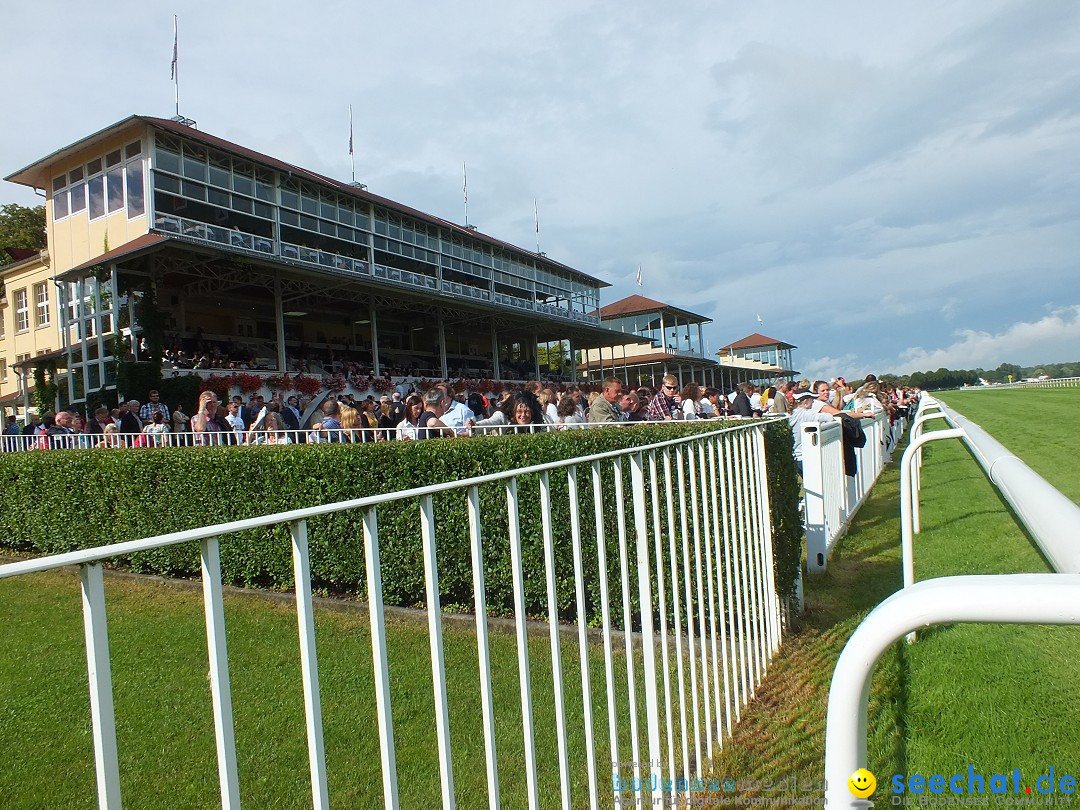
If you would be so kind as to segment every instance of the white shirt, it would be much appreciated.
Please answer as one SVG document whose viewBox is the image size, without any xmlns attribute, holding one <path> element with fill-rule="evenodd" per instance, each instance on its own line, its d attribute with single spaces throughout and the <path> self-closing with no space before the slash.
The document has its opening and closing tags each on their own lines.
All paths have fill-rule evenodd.
<svg viewBox="0 0 1080 810">
<path fill-rule="evenodd" d="M 688 397 L 682 402 L 683 420 L 693 420 L 698 418 L 697 407 L 697 403 Z"/>
<path fill-rule="evenodd" d="M 801 462 L 803 456 L 802 451 L 802 438 L 803 434 L 802 427 L 806 424 L 835 422 L 835 417 L 830 414 L 819 413 L 811 409 L 795 407 L 788 416 L 788 421 L 792 431 L 794 444 L 793 451 L 794 458 Z"/>
<path fill-rule="evenodd" d="M 243 419 L 239 415 L 228 413 L 226 419 L 235 432 L 239 435 L 243 435 L 245 432 L 245 427 Z"/>
</svg>

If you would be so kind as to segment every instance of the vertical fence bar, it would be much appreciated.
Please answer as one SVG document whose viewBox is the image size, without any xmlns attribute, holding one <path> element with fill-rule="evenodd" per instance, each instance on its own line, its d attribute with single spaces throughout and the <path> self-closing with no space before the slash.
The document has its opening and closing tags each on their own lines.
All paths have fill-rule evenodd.
<svg viewBox="0 0 1080 810">
<path fill-rule="evenodd" d="M 568 493 L 575 588 L 575 597 L 582 690 L 583 713 L 589 801 L 590 810 L 598 810 L 599 804 L 595 742 L 594 738 L 590 664 L 583 565 L 579 507 L 579 494 L 576 467 L 570 467 L 567 472 Z M 496 810 L 496 805 L 492 805 L 491 810 Z"/>
<path fill-rule="evenodd" d="M 384 802 L 385 810 L 397 810 L 399 802 L 393 722 L 391 704 L 385 619 L 381 573 L 380 548 L 376 507 L 371 507 L 363 511 L 363 527 L 365 547 L 365 562 L 373 660 L 377 715 L 380 743 L 380 752 Z"/>
<path fill-rule="evenodd" d="M 657 785 L 653 798 L 659 797 L 662 778 L 659 707 L 657 691 L 656 648 L 652 591 L 650 576 L 649 549 L 644 481 L 643 458 L 639 451 L 630 457 L 637 559 L 637 571 L 643 657 L 643 675 L 645 691 L 646 712 L 650 775 L 653 784 Z"/>
<path fill-rule="evenodd" d="M 614 675 L 612 631 L 605 531 L 605 519 L 602 495 L 602 479 L 600 462 L 595 460 L 592 464 L 592 476 L 595 520 L 597 537 L 598 571 L 600 580 L 600 587 L 605 667 L 605 679 L 611 763 L 612 787 L 616 803 L 620 800 L 621 792 L 618 788 L 620 772 L 618 764 L 619 760 Z"/>
<path fill-rule="evenodd" d="M 301 520 L 289 524 L 292 540 L 301 661 L 313 805 L 316 810 L 329 810 L 325 763 L 325 755 L 313 611 L 307 521 Z"/>
<path fill-rule="evenodd" d="M 626 538 L 625 498 L 621 457 L 613 461 L 613 467 L 617 520 L 623 617 L 622 626 L 624 638 L 628 691 L 629 717 L 632 757 L 637 785 L 641 784 L 641 764 L 636 687 L 634 670 L 633 631 L 629 581 L 628 552 Z"/>
<path fill-rule="evenodd" d="M 506 484 L 507 509 L 511 559 L 520 692 L 522 715 L 528 803 L 530 810 L 537 810 L 539 806 L 534 726 L 529 664 L 527 619 L 525 609 L 524 585 L 517 489 L 517 477 L 508 480 Z"/>
<path fill-rule="evenodd" d="M 209 661 L 209 670 L 220 790 L 223 810 L 238 810 L 240 803 L 230 683 L 222 592 L 220 561 L 220 537 L 214 536 L 201 541 L 202 580 Z"/>
<path fill-rule="evenodd" d="M 480 688 L 489 806 L 490 810 L 497 810 L 501 806 L 500 801 L 495 734 L 490 654 L 481 528 L 481 521 L 478 486 L 468 487 L 467 500 L 474 595 Z"/>
<path fill-rule="evenodd" d="M 724 436 L 725 452 L 724 476 L 721 480 L 727 482 L 726 508 L 727 512 L 726 542 L 727 580 L 729 627 L 732 645 L 731 654 L 733 678 L 737 683 L 732 695 L 736 724 L 741 720 L 741 709 L 746 695 L 745 672 L 743 662 L 745 655 L 739 655 L 743 650 L 744 634 L 741 630 L 741 604 L 739 578 L 739 559 L 737 553 L 737 511 L 736 486 L 733 457 L 734 453 L 732 437 Z"/>
<path fill-rule="evenodd" d="M 450 745 L 449 717 L 443 644 L 441 606 L 437 557 L 435 543 L 435 526 L 433 502 L 431 495 L 420 497 L 421 533 L 425 580 L 425 592 L 433 682 L 437 743 L 439 757 L 442 803 L 445 810 L 453 810 L 455 805 L 453 766 Z"/>
<path fill-rule="evenodd" d="M 770 630 L 768 621 L 769 603 L 766 585 L 768 576 L 764 569 L 763 546 L 765 541 L 763 515 L 761 507 L 762 497 L 759 473 L 761 459 L 756 451 L 755 437 L 757 432 L 756 427 L 753 432 L 746 434 L 745 441 L 747 450 L 749 483 L 753 506 L 752 519 L 754 527 L 753 548 L 753 561 L 757 573 L 755 594 L 758 606 L 758 635 L 761 679 L 765 678 L 771 660 L 770 649 Z"/>
<path fill-rule="evenodd" d="M 694 557 L 697 592 L 699 645 L 701 672 L 701 692 L 704 708 L 704 726 L 708 761 L 713 760 L 713 728 L 709 684 L 709 657 L 706 646 L 708 637 L 706 625 L 708 611 L 711 606 L 707 600 L 704 585 L 701 552 L 701 535 L 698 485 L 695 461 L 697 457 L 697 447 L 691 443 L 689 447 L 689 480 L 691 507 Z"/>
<path fill-rule="evenodd" d="M 551 650 L 554 701 L 560 782 L 560 796 L 564 810 L 569 810 L 571 803 L 565 710 L 565 698 L 563 681 L 558 608 L 555 576 L 554 543 L 551 508 L 551 489 L 549 471 L 540 473 L 540 495 L 541 519 L 544 548 L 544 561 L 548 608 L 549 634 Z"/>
<path fill-rule="evenodd" d="M 675 746 L 671 694 L 668 614 L 666 599 L 666 589 L 661 531 L 661 516 L 659 496 L 659 484 L 655 451 L 651 451 L 648 456 L 650 488 L 652 511 L 653 540 L 656 571 L 661 644 L 667 750 L 668 758 L 668 776 L 673 786 L 675 782 Z"/>
<path fill-rule="evenodd" d="M 709 442 L 708 482 L 712 501 L 713 521 L 712 541 L 716 564 L 716 595 L 720 612 L 719 622 L 720 648 L 718 662 L 723 671 L 723 692 L 724 720 L 729 738 L 732 731 L 731 711 L 730 707 L 731 695 L 728 656 L 728 643 L 725 616 L 729 607 L 724 597 L 723 587 L 721 538 L 724 531 L 722 524 L 722 512 L 719 501 L 717 480 L 719 476 L 718 467 L 717 447 L 719 440 L 715 438 Z M 718 735 L 723 741 L 723 734 L 720 727 L 719 708 L 717 708 L 717 719 Z"/>
<path fill-rule="evenodd" d="M 776 585 L 773 550 L 773 532 L 771 512 L 771 503 L 768 486 L 764 429 L 755 432 L 755 439 L 758 462 L 758 486 L 761 492 L 761 508 L 763 528 L 763 542 L 764 564 L 766 575 L 766 589 L 769 607 L 770 649 L 770 657 L 776 653 L 781 643 L 780 609 L 779 596 Z"/>
<path fill-rule="evenodd" d="M 753 489 L 749 475 L 749 467 L 750 461 L 747 443 L 747 435 L 745 431 L 738 435 L 741 464 L 740 481 L 742 489 L 745 533 L 744 538 L 744 550 L 747 576 L 746 591 L 749 601 L 751 660 L 753 671 L 751 698 L 756 694 L 756 686 L 760 683 L 762 677 L 760 656 L 761 638 L 759 623 L 758 594 L 758 586 L 759 580 L 754 553 L 755 530 Z"/>
<path fill-rule="evenodd" d="M 699 699 L 697 677 L 697 667 L 694 634 L 694 619 L 695 601 L 693 600 L 690 567 L 689 537 L 687 519 L 685 476 L 684 470 L 685 464 L 683 446 L 679 444 L 676 448 L 677 479 L 680 510 L 680 524 L 683 554 L 683 573 L 685 597 L 689 659 L 689 668 L 691 683 L 695 753 L 695 776 L 700 778 L 702 774 L 702 760 Z"/>
<path fill-rule="evenodd" d="M 749 608 L 749 596 L 747 586 L 747 562 L 745 552 L 746 535 L 745 524 L 745 508 L 742 485 L 742 462 L 738 438 L 732 437 L 732 483 L 735 507 L 733 514 L 735 529 L 733 536 L 735 542 L 737 574 L 736 587 L 740 636 L 741 666 L 743 673 L 741 703 L 745 707 L 754 691 L 753 674 L 753 665 L 751 659 Z"/>
<path fill-rule="evenodd" d="M 87 662 L 98 803 L 99 810 L 119 810 L 121 806 L 120 784 L 106 612 L 103 571 L 99 563 L 81 565 L 81 589 Z"/>
<path fill-rule="evenodd" d="M 715 715 L 715 723 L 709 725 L 709 734 L 714 735 L 721 751 L 723 747 L 720 714 L 720 691 L 717 628 L 717 595 L 714 591 L 714 578 L 712 545 L 710 541 L 712 525 L 710 518 L 709 481 L 705 443 L 697 446 L 698 466 L 697 472 L 700 480 L 703 525 L 701 535 L 706 565 L 705 577 L 709 608 L 709 624 L 713 697 L 713 707 Z"/>
<path fill-rule="evenodd" d="M 686 690 L 683 672 L 682 629 L 679 589 L 678 561 L 675 538 L 675 518 L 671 471 L 671 458 L 670 449 L 664 449 L 663 454 L 664 464 L 665 498 L 667 515 L 670 576 L 673 600 L 673 626 L 676 651 L 677 679 L 679 698 L 680 732 L 683 778 L 688 786 L 690 778 L 689 771 L 689 754 L 686 705 Z M 678 796 L 677 790 L 674 795 Z"/>
</svg>

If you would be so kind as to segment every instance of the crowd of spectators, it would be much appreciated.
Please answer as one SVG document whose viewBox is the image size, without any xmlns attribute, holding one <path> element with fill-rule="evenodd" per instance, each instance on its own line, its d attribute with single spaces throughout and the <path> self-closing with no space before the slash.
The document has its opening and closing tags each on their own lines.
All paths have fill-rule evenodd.
<svg viewBox="0 0 1080 810">
<path fill-rule="evenodd" d="M 156 391 L 149 391 L 147 403 L 131 400 L 111 410 L 102 405 L 86 415 L 73 409 L 39 416 L 32 414 L 23 426 L 10 416 L 4 431 L 4 449 L 59 446 L 90 447 L 232 444 L 352 443 L 571 429 L 590 423 L 605 423 L 757 417 L 786 414 L 795 436 L 797 460 L 801 460 L 800 426 L 808 421 L 827 421 L 845 414 L 857 419 L 887 412 L 892 419 L 904 414 L 918 393 L 880 383 L 872 375 L 855 389 L 841 377 L 830 381 L 779 381 L 763 389 L 745 382 L 729 392 L 691 382 L 680 385 L 676 377 L 668 374 L 657 389 L 628 387 L 616 377 L 607 377 L 598 390 L 588 394 L 580 387 L 534 380 L 496 395 L 458 391 L 449 383 L 437 383 L 421 393 L 404 384 L 378 398 L 330 394 L 313 409 L 311 398 L 297 394 L 267 399 L 257 393 L 221 402 L 213 391 L 204 391 L 190 417 L 179 403 L 171 409 Z M 347 374 L 362 377 L 366 369 L 357 362 L 347 367 Z"/>
</svg>

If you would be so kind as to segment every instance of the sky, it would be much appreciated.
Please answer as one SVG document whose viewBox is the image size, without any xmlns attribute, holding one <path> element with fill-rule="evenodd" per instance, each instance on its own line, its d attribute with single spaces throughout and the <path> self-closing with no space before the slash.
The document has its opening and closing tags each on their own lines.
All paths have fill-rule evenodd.
<svg viewBox="0 0 1080 810">
<path fill-rule="evenodd" d="M 602 305 L 637 292 L 714 319 L 704 330 L 710 352 L 756 331 L 796 345 L 794 366 L 808 377 L 1080 361 L 1080 4 L 1067 0 L 917 0 L 907 3 L 681 0 L 677 3 L 546 0 L 367 2 L 188 2 L 175 6 L 112 0 L 106 6 L 38 0 L 9 4 L 0 15 L 8 33 L 0 60 L 8 79 L 0 91 L 0 177 L 131 114 L 172 116 L 172 14 L 179 15 L 179 111 L 210 133 L 347 182 L 350 178 L 348 106 L 353 104 L 356 175 L 372 192 L 455 222 L 464 223 L 463 163 L 468 173 L 468 220 L 481 231 L 530 250 L 539 246 L 550 257 L 607 281 Z M 32 191 L 0 182 L 0 203 L 36 204 Z"/>
</svg>

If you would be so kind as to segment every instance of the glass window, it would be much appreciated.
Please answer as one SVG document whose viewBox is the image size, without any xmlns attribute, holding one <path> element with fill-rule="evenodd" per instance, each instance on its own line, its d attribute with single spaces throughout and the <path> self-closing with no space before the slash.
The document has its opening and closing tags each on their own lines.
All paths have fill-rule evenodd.
<svg viewBox="0 0 1080 810">
<path fill-rule="evenodd" d="M 184 196 L 196 200 L 205 201 L 206 197 L 206 187 L 202 184 L 184 180 L 182 184 L 182 192 Z"/>
<path fill-rule="evenodd" d="M 109 214 L 121 209 L 124 207 L 123 169 L 119 167 L 109 170 L 107 175 L 108 209 Z"/>
<path fill-rule="evenodd" d="M 34 285 L 35 311 L 35 327 L 47 326 L 50 322 L 49 301 L 49 291 L 47 282 Z"/>
<path fill-rule="evenodd" d="M 155 172 L 154 177 L 154 185 L 156 189 L 173 193 L 179 193 L 180 189 L 180 181 L 174 177 L 160 173 Z"/>
<path fill-rule="evenodd" d="M 91 220 L 105 215 L 104 176 L 99 175 L 91 178 L 88 182 L 89 198 L 89 213 Z"/>
<path fill-rule="evenodd" d="M 135 141 L 137 142 L 129 143 L 125 148 L 125 158 L 131 158 L 141 154 L 141 141 Z"/>
<path fill-rule="evenodd" d="M 190 156 L 185 152 L 183 163 L 183 173 L 185 177 L 195 180 L 205 182 L 207 178 L 207 166 L 201 159 Z"/>
<path fill-rule="evenodd" d="M 6 358 L 0 357 L 0 382 L 6 381 L 8 376 L 8 371 L 7 367 Z"/>
<path fill-rule="evenodd" d="M 69 196 L 70 206 L 70 212 L 73 214 L 85 210 L 86 206 L 86 199 L 85 184 L 79 183 L 71 187 Z"/>
<path fill-rule="evenodd" d="M 79 168 L 73 169 L 69 173 L 69 179 L 72 184 L 81 181 L 84 177 L 84 171 L 80 166 Z"/>
<path fill-rule="evenodd" d="M 156 158 L 157 168 L 176 174 L 180 174 L 180 158 L 178 154 L 163 149 L 159 146 L 156 151 Z"/>
<path fill-rule="evenodd" d="M 128 164 L 126 168 L 127 190 L 127 212 L 129 218 L 145 214 L 144 195 L 143 172 L 142 162 L 138 160 Z"/>
<path fill-rule="evenodd" d="M 236 194 L 232 194 L 232 208 L 235 210 L 247 213 L 252 213 L 252 199 Z"/>
<path fill-rule="evenodd" d="M 295 192 L 287 190 L 283 188 L 280 192 L 282 206 L 296 210 L 300 208 L 299 196 Z"/>
<path fill-rule="evenodd" d="M 86 168 L 88 175 L 99 174 L 102 170 L 102 163 L 101 159 L 96 159 L 88 163 Z"/>
<path fill-rule="evenodd" d="M 53 179 L 52 189 L 55 193 L 59 191 L 65 187 L 67 181 L 66 179 L 66 175 L 62 175 Z"/>
<path fill-rule="evenodd" d="M 25 288 L 14 292 L 15 314 L 15 324 L 17 332 L 25 331 L 29 329 L 29 314 L 27 292 Z"/>
<path fill-rule="evenodd" d="M 223 191 L 212 187 L 208 188 L 208 200 L 211 204 L 227 208 L 230 206 L 230 195 L 227 191 Z"/>
<path fill-rule="evenodd" d="M 118 149 L 107 154 L 105 158 L 105 163 L 106 167 L 111 167 L 115 166 L 121 162 L 122 158 L 121 150 Z"/>
<path fill-rule="evenodd" d="M 237 161 L 234 166 L 233 191 L 250 196 L 254 196 L 253 168 L 251 165 L 243 162 Z"/>
<path fill-rule="evenodd" d="M 306 230 L 313 231 L 318 231 L 318 221 L 313 217 L 305 215 L 300 215 L 300 227 Z"/>
<path fill-rule="evenodd" d="M 353 221 L 353 212 L 347 203 L 343 202 L 341 206 L 338 209 L 338 221 L 345 225 L 352 225 Z"/>
<path fill-rule="evenodd" d="M 231 174 L 228 168 L 224 168 L 213 164 L 209 166 L 209 180 L 210 184 L 226 189 L 229 189 L 231 185 Z"/>
<path fill-rule="evenodd" d="M 255 196 L 259 199 L 268 202 L 274 202 L 274 174 L 268 170 L 260 169 L 256 170 Z"/>
<path fill-rule="evenodd" d="M 280 220 L 283 224 L 295 226 L 299 224 L 299 215 L 293 211 L 285 210 L 280 210 Z"/>
<path fill-rule="evenodd" d="M 69 211 L 68 206 L 68 192 L 65 190 L 54 192 L 53 199 L 53 211 L 54 221 L 68 216 Z"/>
<path fill-rule="evenodd" d="M 273 207 L 267 203 L 256 200 L 254 203 L 254 212 L 256 216 L 258 216 L 269 219 L 273 218 Z"/>
</svg>

